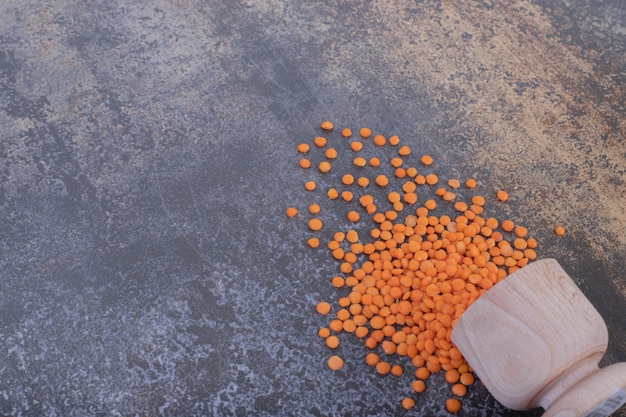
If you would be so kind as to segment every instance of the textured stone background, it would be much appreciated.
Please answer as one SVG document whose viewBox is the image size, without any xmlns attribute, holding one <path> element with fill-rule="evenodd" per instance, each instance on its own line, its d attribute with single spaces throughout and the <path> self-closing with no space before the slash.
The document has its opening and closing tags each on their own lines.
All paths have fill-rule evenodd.
<svg viewBox="0 0 626 417">
<path fill-rule="evenodd" d="M 409 391 L 410 378 L 378 378 L 362 361 L 364 346 L 350 337 L 341 340 L 347 367 L 334 374 L 324 365 L 328 352 L 315 334 L 324 321 L 314 312 L 314 304 L 335 295 L 327 280 L 337 269 L 326 253 L 307 249 L 304 222 L 286 222 L 284 209 L 309 198 L 300 185 L 307 177 L 297 169 L 296 144 L 316 136 L 320 121 L 330 119 L 340 126 L 368 126 L 381 133 L 399 135 L 405 143 L 436 158 L 438 172 L 447 177 L 476 176 L 489 194 L 501 186 L 511 193 L 511 203 L 495 207 L 496 214 L 520 220 L 541 243 L 540 256 L 557 258 L 605 318 L 612 338 L 603 365 L 626 360 L 626 140 L 626 4 L 621 0 L 402 1 L 248 2 L 152 1 L 2 0 L 0 12 L 0 415 L 13 416 L 249 416 L 403 415 L 399 402 Z M 410 415 L 443 415 L 449 387 L 436 375 Z M 460 414 L 468 416 L 538 415 L 505 410 L 477 385 Z M 570 231 L 560 240 L 551 232 L 558 223 Z M 329 213 L 326 224 L 339 228 L 340 215 Z"/>
</svg>

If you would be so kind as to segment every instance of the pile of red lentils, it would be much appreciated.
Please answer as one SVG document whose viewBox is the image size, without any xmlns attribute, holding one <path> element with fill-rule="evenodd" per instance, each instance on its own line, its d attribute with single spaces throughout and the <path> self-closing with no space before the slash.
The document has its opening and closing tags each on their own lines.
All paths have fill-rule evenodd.
<svg viewBox="0 0 626 417">
<path fill-rule="evenodd" d="M 537 241 L 528 235 L 527 228 L 509 219 L 501 221 L 485 214 L 488 197 L 478 192 L 478 180 L 471 178 L 442 180 L 434 169 L 436 163 L 430 155 L 415 156 L 410 146 L 403 144 L 399 137 L 374 134 L 370 128 L 360 128 L 356 133 L 346 126 L 339 133 L 332 122 L 324 121 L 318 137 L 298 145 L 299 166 L 310 177 L 303 185 L 311 193 L 329 200 L 342 200 L 346 205 L 345 228 L 323 233 L 325 208 L 316 203 L 290 207 L 285 211 L 289 218 L 304 217 L 310 233 L 307 242 L 312 249 L 325 250 L 338 265 L 337 274 L 328 278 L 331 286 L 344 289 L 337 300 L 319 301 L 315 310 L 324 317 L 325 323 L 317 332 L 331 351 L 340 346 L 340 334 L 348 333 L 363 341 L 369 350 L 363 360 L 380 374 L 399 376 L 409 371 L 393 360 L 403 356 L 410 358 L 415 379 L 400 404 L 407 410 L 415 406 L 415 396 L 424 391 L 431 373 L 444 372 L 451 389 L 445 408 L 453 414 L 461 409 L 461 399 L 475 380 L 471 367 L 451 340 L 451 332 L 464 311 L 479 297 L 502 279 L 536 258 Z M 344 365 L 344 359 L 332 352 L 327 362 L 330 369 L 339 371 Z M 494 204 L 506 204 L 508 192 L 500 189 L 491 192 Z M 339 158 L 351 158 L 351 172 L 337 172 Z M 367 235 L 359 234 L 357 226 L 364 222 L 372 226 Z M 337 184 L 323 189 L 317 185 L 322 175 L 325 184 Z M 366 147 L 372 147 L 376 156 L 364 157 Z"/>
</svg>

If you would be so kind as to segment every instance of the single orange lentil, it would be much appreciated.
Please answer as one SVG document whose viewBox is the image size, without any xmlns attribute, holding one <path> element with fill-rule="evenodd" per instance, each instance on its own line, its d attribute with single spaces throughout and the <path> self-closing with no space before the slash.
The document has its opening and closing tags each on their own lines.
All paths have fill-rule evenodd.
<svg viewBox="0 0 626 417">
<path fill-rule="evenodd" d="M 468 208 L 467 204 L 465 202 L 459 201 L 457 202 L 456 202 L 454 206 L 457 211 L 461 212 L 465 212 Z M 445 196 L 444 197 L 445 199 Z"/>
<path fill-rule="evenodd" d="M 317 335 L 324 339 L 330 336 L 330 329 L 326 327 L 322 327 L 324 328 L 320 328 Z"/>
<path fill-rule="evenodd" d="M 496 194 L 498 200 L 502 201 L 503 202 L 508 200 L 509 196 L 509 195 L 506 191 L 499 189 Z"/>
<path fill-rule="evenodd" d="M 357 141 L 350 143 L 351 150 L 355 152 L 361 151 L 363 147 L 363 143 L 358 141 Z"/>
<path fill-rule="evenodd" d="M 432 164 L 434 161 L 432 157 L 428 155 L 423 155 L 421 158 L 421 160 L 422 164 L 427 166 L 432 165 Z"/>
<path fill-rule="evenodd" d="M 304 169 L 307 169 L 311 167 L 311 162 L 310 160 L 306 158 L 301 158 L 299 162 L 300 167 Z"/>
<path fill-rule="evenodd" d="M 377 316 L 372 317 L 370 320 L 370 326 L 374 329 L 382 329 L 385 325 L 385 319 L 382 317 L 377 315 Z"/>
<path fill-rule="evenodd" d="M 326 158 L 331 159 L 336 159 L 338 155 L 338 153 L 336 149 L 334 148 L 328 148 L 324 153 Z"/>
<path fill-rule="evenodd" d="M 446 402 L 446 408 L 449 412 L 453 413 L 457 413 L 461 408 L 461 402 L 457 399 L 453 398 L 449 398 Z"/>
<path fill-rule="evenodd" d="M 420 367 L 416 370 L 416 372 L 415 374 L 417 378 L 424 381 L 428 379 L 430 377 L 431 373 L 426 367 Z"/>
<path fill-rule="evenodd" d="M 330 188 L 327 193 L 328 198 L 332 200 L 334 200 L 338 198 L 339 196 L 339 192 L 334 188 Z"/>
<path fill-rule="evenodd" d="M 344 308 L 349 306 L 351 302 L 352 301 L 348 298 L 350 297 L 341 297 L 338 301 L 339 305 Z"/>
<path fill-rule="evenodd" d="M 399 144 L 400 142 L 400 140 L 398 136 L 396 135 L 389 137 L 389 143 L 391 146 L 395 146 Z"/>
<path fill-rule="evenodd" d="M 320 205 L 314 203 L 309 206 L 309 212 L 312 214 L 316 214 L 320 213 L 321 209 Z"/>
<path fill-rule="evenodd" d="M 379 361 L 380 363 L 380 359 L 379 355 L 373 352 L 371 352 L 366 355 L 365 360 L 366 364 L 371 366 L 375 366 Z"/>
<path fill-rule="evenodd" d="M 374 199 L 372 195 L 368 194 L 363 194 L 359 199 L 360 204 L 364 207 L 365 207 L 370 204 L 374 203 Z"/>
<path fill-rule="evenodd" d="M 528 248 L 530 249 L 525 249 L 523 253 L 524 253 L 524 257 L 528 259 L 529 261 L 531 260 L 535 260 L 537 256 L 536 252 L 534 249 Z"/>
<path fill-rule="evenodd" d="M 354 196 L 354 194 L 350 191 L 346 191 L 348 190 L 344 191 L 341 194 L 342 199 L 347 202 L 351 202 L 353 200 Z"/>
<path fill-rule="evenodd" d="M 474 195 L 471 200 L 472 204 L 483 207 L 486 203 L 486 199 L 482 196 L 478 195 Z"/>
<path fill-rule="evenodd" d="M 446 201 L 451 201 L 455 199 L 456 198 L 456 194 L 450 191 L 447 191 L 447 190 L 443 193 L 442 198 Z M 465 205 L 465 208 L 467 208 L 467 205 Z"/>
<path fill-rule="evenodd" d="M 375 167 L 379 167 L 381 163 L 379 158 L 375 157 L 371 157 L 369 161 L 370 166 Z"/>
<path fill-rule="evenodd" d="M 452 386 L 451 390 L 454 395 L 461 397 L 465 396 L 467 393 L 467 388 L 464 384 L 458 383 Z"/>
<path fill-rule="evenodd" d="M 431 211 L 435 210 L 437 206 L 437 204 L 435 200 L 434 199 L 430 199 L 424 202 L 424 207 Z"/>
<path fill-rule="evenodd" d="M 327 139 L 324 137 L 319 136 L 315 138 L 314 141 L 315 146 L 319 147 L 323 147 L 326 146 L 327 142 Z"/>
<path fill-rule="evenodd" d="M 320 219 L 316 218 L 311 218 L 308 223 L 310 230 L 314 231 L 318 231 L 322 229 L 323 225 L 323 223 Z"/>
<path fill-rule="evenodd" d="M 306 190 L 311 191 L 315 190 L 317 185 L 316 184 L 314 181 L 306 181 L 304 185 Z"/>
<path fill-rule="evenodd" d="M 341 276 L 336 276 L 332 278 L 331 282 L 333 286 L 333 287 L 338 288 L 344 287 L 345 283 L 345 279 Z"/>
<path fill-rule="evenodd" d="M 369 128 L 365 127 L 364 128 L 360 128 L 359 132 L 360 136 L 364 138 L 368 138 L 371 136 L 372 132 L 373 131 Z"/>
<path fill-rule="evenodd" d="M 352 222 L 358 222 L 360 219 L 360 215 L 358 212 L 354 211 L 350 211 L 347 215 L 348 220 Z"/>
<path fill-rule="evenodd" d="M 367 161 L 363 158 L 361 157 L 357 157 L 353 159 L 353 164 L 358 167 L 361 168 L 365 167 L 367 165 Z"/>
<path fill-rule="evenodd" d="M 507 232 L 511 232 L 514 230 L 515 226 L 514 222 L 510 220 L 505 220 L 501 222 L 501 226 L 503 230 Z"/>
<path fill-rule="evenodd" d="M 409 146 L 405 145 L 403 146 L 401 146 L 398 150 L 398 154 L 401 156 L 407 156 L 411 154 L 411 149 Z"/>
<path fill-rule="evenodd" d="M 291 218 L 296 216 L 298 213 L 298 209 L 294 207 L 289 207 L 286 211 L 286 215 Z"/>
<path fill-rule="evenodd" d="M 319 171 L 323 173 L 327 173 L 332 169 L 332 165 L 327 161 L 323 161 L 319 163 L 318 167 Z"/>
<path fill-rule="evenodd" d="M 379 186 L 382 187 L 386 187 L 389 183 L 389 179 L 383 174 L 379 174 L 375 179 L 375 183 Z"/>
<path fill-rule="evenodd" d="M 352 229 L 347 232 L 345 237 L 348 242 L 350 243 L 354 243 L 358 242 L 359 239 L 358 232 Z"/>
<path fill-rule="evenodd" d="M 418 199 L 418 195 L 416 193 L 412 192 L 407 192 L 409 193 L 405 193 L 403 198 L 406 203 L 411 205 L 417 203 Z"/>
<path fill-rule="evenodd" d="M 383 146 L 385 145 L 387 141 L 385 137 L 383 135 L 377 134 L 375 136 L 373 141 L 376 146 Z"/>
<path fill-rule="evenodd" d="M 297 148 L 300 153 L 307 153 L 310 149 L 310 145 L 306 143 L 300 143 Z"/>
<path fill-rule="evenodd" d="M 339 332 L 343 330 L 343 323 L 341 320 L 335 319 L 336 320 L 332 320 L 329 325 L 330 329 L 335 332 Z"/>
<path fill-rule="evenodd" d="M 343 137 L 347 138 L 351 136 L 352 134 L 352 130 L 349 128 L 347 127 L 343 129 L 341 133 Z"/>
<path fill-rule="evenodd" d="M 351 185 L 353 184 L 355 180 L 353 175 L 351 174 L 344 174 L 342 177 L 342 183 L 345 185 Z"/>
<path fill-rule="evenodd" d="M 396 167 L 395 173 L 394 171 L 396 177 L 399 178 L 405 178 L 406 176 L 406 171 L 404 168 L 400 167 L 398 167 L 397 169 Z"/>
<path fill-rule="evenodd" d="M 520 226 L 516 226 L 515 229 L 515 235 L 520 238 L 524 238 L 528 234 L 528 230 L 526 227 Z"/>
<path fill-rule="evenodd" d="M 477 181 L 474 179 L 471 178 L 466 180 L 465 184 L 467 188 L 472 189 L 476 188 L 477 184 Z"/>
<path fill-rule="evenodd" d="M 335 335 L 330 335 L 330 336 L 326 338 L 326 342 L 325 342 L 327 346 L 328 347 L 332 349 L 339 347 L 340 343 L 340 342 L 339 338 Z"/>
<path fill-rule="evenodd" d="M 412 398 L 408 397 L 406 397 L 402 400 L 401 404 L 404 409 L 409 410 L 415 407 L 415 402 Z"/>
<path fill-rule="evenodd" d="M 397 192 L 393 191 L 389 193 L 388 194 L 388 200 L 390 203 L 394 203 L 400 201 L 401 199 L 401 195 Z"/>
<path fill-rule="evenodd" d="M 458 371 L 453 368 L 446 371 L 445 375 L 445 379 L 447 383 L 453 384 L 457 383 L 459 381 L 460 375 Z"/>
<path fill-rule="evenodd" d="M 333 250 L 332 254 L 335 259 L 340 260 L 344 259 L 345 254 L 345 250 L 342 248 L 340 247 L 334 250 Z"/>
<path fill-rule="evenodd" d="M 328 121 L 325 121 L 321 123 L 321 128 L 324 130 L 331 130 L 334 128 L 334 124 L 332 122 Z"/>
<path fill-rule="evenodd" d="M 320 242 L 319 238 L 315 237 L 313 237 L 308 239 L 307 244 L 312 248 L 318 248 L 320 244 Z"/>
<path fill-rule="evenodd" d="M 395 376 L 399 376 L 403 375 L 403 368 L 399 365 L 393 365 L 390 370 L 391 374 Z"/>
<path fill-rule="evenodd" d="M 388 362 L 384 361 L 380 361 L 375 365 L 376 369 L 379 374 L 384 375 L 388 374 L 391 370 L 391 366 Z"/>
<path fill-rule="evenodd" d="M 416 183 L 412 181 L 406 181 L 402 186 L 402 190 L 406 193 L 411 193 L 416 191 L 417 187 Z"/>
<path fill-rule="evenodd" d="M 472 373 L 468 372 L 465 372 L 460 375 L 460 382 L 465 385 L 467 386 L 471 385 L 475 382 L 475 378 Z"/>
<path fill-rule="evenodd" d="M 344 321 L 348 320 L 351 316 L 351 315 L 348 309 L 342 308 L 337 313 L 337 318 L 342 321 Z M 348 301 L 350 301 L 349 299 L 348 297 Z"/>
<path fill-rule="evenodd" d="M 322 315 L 326 315 L 331 311 L 331 307 L 329 303 L 325 301 L 321 301 L 323 302 L 318 303 L 316 307 L 316 311 L 320 314 Z"/>
<path fill-rule="evenodd" d="M 562 226 L 556 226 L 554 230 L 556 235 L 559 236 L 564 236 L 566 232 L 565 228 Z"/>
<path fill-rule="evenodd" d="M 342 358 L 337 355 L 333 355 L 328 359 L 327 364 L 330 369 L 336 371 L 341 369 L 344 365 L 344 361 Z"/>
<path fill-rule="evenodd" d="M 527 243 L 525 239 L 521 238 L 516 238 L 515 240 L 514 238 L 513 246 L 517 249 L 522 250 L 526 249 L 527 245 Z"/>
<path fill-rule="evenodd" d="M 460 188 L 460 184 L 459 180 L 455 179 L 452 179 L 448 180 L 448 185 L 452 188 Z"/>
<path fill-rule="evenodd" d="M 497 228 L 499 223 L 497 219 L 492 217 L 486 220 L 485 224 L 488 228 L 495 229 Z"/>
<path fill-rule="evenodd" d="M 426 175 L 425 180 L 428 185 L 434 185 L 438 183 L 438 176 L 435 174 L 431 173 L 431 174 Z"/>
<path fill-rule="evenodd" d="M 426 387 L 426 385 L 424 381 L 422 380 L 415 380 L 412 384 L 412 389 L 417 393 L 421 393 L 425 391 Z"/>
<path fill-rule="evenodd" d="M 398 168 L 399 167 L 403 164 L 403 160 L 401 158 L 397 157 L 393 157 L 392 159 L 391 157 L 390 163 L 394 168 Z"/>
<path fill-rule="evenodd" d="M 357 184 L 361 187 L 365 188 L 366 187 L 370 184 L 370 182 L 369 178 L 365 177 L 359 177 L 357 180 Z"/>
</svg>

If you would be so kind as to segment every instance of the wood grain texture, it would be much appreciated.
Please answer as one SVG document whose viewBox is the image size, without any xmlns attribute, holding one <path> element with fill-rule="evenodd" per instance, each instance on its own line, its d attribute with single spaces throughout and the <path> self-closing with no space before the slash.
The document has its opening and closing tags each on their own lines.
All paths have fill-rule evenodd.
<svg viewBox="0 0 626 417">
<path fill-rule="evenodd" d="M 540 407 L 550 411 L 549 415 L 557 415 L 566 409 L 576 411 L 574 415 L 581 416 L 614 391 L 624 389 L 626 382 L 625 363 L 598 371 L 598 365 L 608 345 L 608 333 L 602 317 L 555 259 L 544 259 L 519 270 L 498 284 L 470 306 L 453 330 L 452 339 L 489 390 L 501 403 L 513 409 L 524 410 Z M 564 394 L 568 400 L 558 402 L 556 411 L 553 405 Z M 576 394 L 567 394 L 577 383 Z"/>
</svg>

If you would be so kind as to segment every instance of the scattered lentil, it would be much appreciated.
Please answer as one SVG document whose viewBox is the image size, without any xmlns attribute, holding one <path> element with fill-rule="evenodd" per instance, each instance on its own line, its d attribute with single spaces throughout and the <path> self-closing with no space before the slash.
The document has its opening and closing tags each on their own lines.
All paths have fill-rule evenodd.
<svg viewBox="0 0 626 417">
<path fill-rule="evenodd" d="M 421 158 L 422 165 L 423 164 L 427 166 L 431 166 L 434 161 L 432 157 L 428 155 L 423 155 Z"/>
<path fill-rule="evenodd" d="M 357 157 L 353 159 L 353 164 L 358 167 L 361 168 L 365 167 L 367 165 L 367 161 L 363 158 L 361 157 Z"/>
<path fill-rule="evenodd" d="M 446 408 L 449 412 L 453 413 L 457 413 L 461 408 L 461 402 L 457 399 L 453 398 L 449 398 L 446 402 Z"/>
<path fill-rule="evenodd" d="M 380 187 L 388 187 L 392 181 L 383 171 L 372 177 L 360 175 L 356 181 L 361 189 L 339 191 L 331 186 L 326 193 L 330 200 L 340 197 L 349 204 L 357 197 L 361 209 L 348 211 L 348 222 L 359 222 L 363 211 L 371 216 L 375 226 L 364 236 L 371 236 L 372 242 L 361 242 L 358 231 L 336 232 L 327 245 L 332 257 L 338 261 L 340 274 L 329 280 L 334 288 L 348 288 L 348 294 L 337 301 L 339 308 L 326 326 L 317 332 L 329 348 L 336 349 L 339 345 L 338 332 L 352 333 L 371 350 L 365 358 L 367 364 L 375 367 L 379 374 L 403 375 L 404 368 L 381 358 L 374 350 L 383 351 L 390 359 L 395 355 L 408 357 L 415 370 L 414 393 L 424 392 L 431 373 L 445 371 L 445 380 L 451 384 L 453 396 L 464 397 L 475 380 L 466 361 L 450 340 L 451 331 L 465 310 L 481 295 L 499 281 L 537 257 L 537 241 L 527 236 L 528 230 L 510 220 L 499 222 L 496 218 L 483 216 L 487 201 L 482 195 L 472 195 L 471 204 L 455 194 L 463 182 L 457 179 L 447 179 L 446 184 L 451 189 L 428 187 L 427 191 L 441 197 L 441 206 L 455 209 L 455 217 L 434 214 L 440 208 L 434 198 L 429 198 L 401 221 L 398 216 L 409 206 L 418 203 L 418 186 L 439 184 L 439 177 L 434 173 L 420 174 L 416 168 L 407 164 L 412 149 L 404 144 L 390 160 L 396 182 L 401 181 L 400 190 L 387 191 L 387 200 L 380 209 L 371 194 L 354 195 L 370 184 L 370 177 Z M 400 145 L 399 136 L 386 137 L 377 133 L 373 139 L 373 146 L 379 147 Z M 329 368 L 337 370 L 344 366 L 344 360 L 336 354 L 327 359 Z M 445 407 L 451 412 L 459 412 L 462 403 L 456 398 L 449 398 Z M 320 231 L 323 227 L 322 219 L 315 217 L 307 221 L 311 231 Z M 329 302 L 320 302 L 315 308 L 320 314 L 328 315 L 332 309 Z M 338 151 L 331 146 L 322 151 L 327 160 L 337 159 Z M 356 140 L 350 143 L 351 150 L 359 152 L 367 145 L 367 141 Z M 328 146 L 329 138 L 318 136 L 312 142 L 317 148 Z M 351 186 L 355 181 L 354 175 L 347 173 L 340 178 L 344 186 Z M 368 162 L 365 158 L 357 157 L 352 162 L 358 169 L 366 169 Z M 322 161 L 317 165 L 322 173 L 332 172 L 330 161 Z M 406 410 L 416 406 L 413 398 L 405 397 L 401 404 Z M 365 140 L 373 135 L 370 128 L 361 128 L 358 135 Z M 369 166 L 376 169 L 382 165 L 380 159 L 374 156 L 369 159 Z M 477 188 L 477 180 L 470 178 L 464 181 L 467 190 Z M 319 237 L 313 236 L 306 242 L 313 248 L 320 247 Z M 424 155 L 419 159 L 425 167 L 433 164 L 432 156 Z M 321 213 L 321 207 L 316 203 L 309 206 L 309 212 L 314 215 Z M 300 153 L 311 152 L 310 144 L 302 143 L 297 146 Z M 499 189 L 495 197 L 500 201 L 506 201 L 509 194 Z M 307 181 L 304 187 L 312 192 L 316 189 L 316 181 Z M 312 162 L 307 158 L 300 158 L 300 166 L 307 169 Z M 340 133 L 345 139 L 352 136 L 351 128 L 344 128 Z M 288 217 L 295 217 L 298 212 L 294 206 L 287 209 Z M 328 131 L 335 127 L 329 121 L 322 123 L 322 129 Z"/>
<path fill-rule="evenodd" d="M 319 136 L 314 139 L 314 142 L 315 146 L 319 147 L 323 147 L 326 146 L 327 142 L 327 139 L 324 137 Z"/>
<path fill-rule="evenodd" d="M 340 357 L 337 355 L 333 355 L 328 359 L 327 363 L 328 367 L 332 370 L 336 371 L 341 369 L 344 365 L 344 360 Z"/>
<path fill-rule="evenodd" d="M 323 123 L 322 121 L 321 128 L 324 130 L 331 130 L 334 128 L 334 124 L 332 122 L 328 121 L 324 121 Z"/>
<path fill-rule="evenodd" d="M 316 307 L 316 309 L 319 314 L 326 315 L 331 311 L 331 304 L 325 301 L 321 301 L 323 302 L 318 303 Z"/>
<path fill-rule="evenodd" d="M 379 134 L 375 135 L 375 136 L 373 141 L 375 145 L 380 146 L 384 146 L 387 142 L 386 138 L 382 135 Z"/>
<path fill-rule="evenodd" d="M 506 191 L 502 190 L 498 190 L 497 193 L 497 199 L 503 202 L 508 200 L 509 196 L 509 195 Z"/>
<path fill-rule="evenodd" d="M 352 150 L 352 151 L 357 152 L 363 149 L 363 143 L 358 141 L 354 141 L 356 142 L 352 142 L 350 146 Z"/>
<path fill-rule="evenodd" d="M 312 248 L 318 248 L 320 244 L 320 242 L 319 238 L 315 237 L 312 237 L 308 239 L 307 244 Z"/>
<path fill-rule="evenodd" d="M 332 166 L 328 161 L 323 161 L 319 163 L 318 167 L 319 171 L 323 173 L 327 173 L 331 170 Z"/>
<path fill-rule="evenodd" d="M 402 401 L 402 407 L 407 410 L 412 409 L 414 406 L 415 408 L 415 402 L 412 398 L 408 397 L 405 397 Z"/>
<path fill-rule="evenodd" d="M 326 158 L 331 159 L 336 159 L 338 155 L 338 153 L 336 149 L 334 148 L 328 148 L 324 153 Z"/>
<path fill-rule="evenodd" d="M 310 219 L 308 224 L 310 229 L 313 231 L 317 231 L 321 230 L 323 226 L 323 222 L 320 219 L 316 218 L 312 218 L 314 219 Z"/>
<path fill-rule="evenodd" d="M 360 136 L 364 138 L 368 138 L 371 136 L 372 132 L 373 131 L 369 128 L 363 127 L 365 128 L 361 128 L 359 132 Z"/>
</svg>

